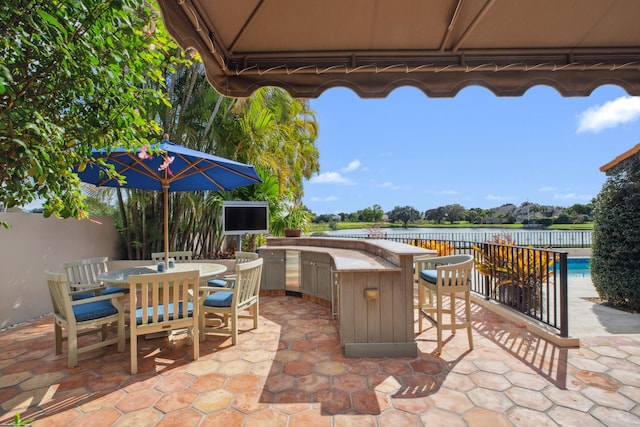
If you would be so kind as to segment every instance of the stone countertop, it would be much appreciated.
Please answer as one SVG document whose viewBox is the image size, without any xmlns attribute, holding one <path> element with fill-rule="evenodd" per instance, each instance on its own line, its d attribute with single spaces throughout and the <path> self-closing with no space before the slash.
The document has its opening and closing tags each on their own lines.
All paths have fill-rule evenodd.
<svg viewBox="0 0 640 427">
<path fill-rule="evenodd" d="M 398 271 L 402 270 L 399 260 L 399 256 L 410 256 L 426 254 L 434 252 L 429 250 L 386 240 L 369 240 L 318 238 L 269 238 L 266 246 L 261 247 L 260 250 L 296 250 L 305 252 L 328 253 L 333 259 L 335 267 L 338 272 L 366 271 Z"/>
</svg>

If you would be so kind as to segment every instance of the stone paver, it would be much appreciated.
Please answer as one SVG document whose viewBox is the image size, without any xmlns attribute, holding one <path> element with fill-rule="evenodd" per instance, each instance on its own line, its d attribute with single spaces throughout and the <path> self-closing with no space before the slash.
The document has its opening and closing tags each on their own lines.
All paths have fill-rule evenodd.
<svg viewBox="0 0 640 427">
<path fill-rule="evenodd" d="M 640 425 L 640 335 L 620 336 L 609 335 L 582 338 L 580 349 L 562 349 L 475 305 L 473 311 L 475 350 L 467 350 L 465 333 L 445 342 L 442 355 L 435 355 L 435 331 L 432 327 L 417 336 L 419 355 L 414 358 L 345 358 L 329 309 L 293 296 L 261 297 L 260 327 L 248 333 L 250 322 L 241 321 L 238 347 L 232 347 L 228 337 L 208 336 L 201 344 L 200 360 L 192 362 L 185 335 L 140 341 L 140 374 L 129 375 L 129 352 L 117 353 L 112 347 L 80 356 L 78 367 L 67 369 L 66 353 L 54 355 L 51 316 L 0 332 L 0 424 L 8 423 L 18 411 L 23 418 L 34 417 L 34 426 L 165 426 L 188 425 L 213 426 L 296 425 L 337 427 L 400 426 L 617 426 Z"/>
</svg>

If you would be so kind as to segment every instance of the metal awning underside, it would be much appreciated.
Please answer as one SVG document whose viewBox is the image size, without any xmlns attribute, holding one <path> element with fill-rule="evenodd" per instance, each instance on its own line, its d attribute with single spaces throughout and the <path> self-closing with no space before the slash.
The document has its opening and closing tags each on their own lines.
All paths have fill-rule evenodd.
<svg viewBox="0 0 640 427">
<path fill-rule="evenodd" d="M 330 87 L 349 87 L 361 97 L 385 97 L 398 86 L 413 86 L 432 97 L 452 97 L 465 87 L 475 85 L 486 87 L 498 96 L 519 96 L 535 85 L 549 85 L 565 96 L 586 96 L 599 86 L 609 84 L 620 86 L 631 95 L 640 95 L 640 1 L 636 0 L 159 0 L 166 27 L 183 48 L 195 47 L 202 56 L 209 81 L 223 95 L 244 98 L 261 86 L 277 86 L 285 89 L 294 97 L 314 98 Z"/>
</svg>

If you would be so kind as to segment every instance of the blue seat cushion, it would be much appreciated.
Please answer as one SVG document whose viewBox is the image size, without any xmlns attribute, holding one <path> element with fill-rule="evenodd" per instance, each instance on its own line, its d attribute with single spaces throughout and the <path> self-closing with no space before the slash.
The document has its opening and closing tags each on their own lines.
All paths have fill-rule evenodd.
<svg viewBox="0 0 640 427">
<path fill-rule="evenodd" d="M 124 288 L 108 286 L 100 293 L 103 295 L 108 295 L 116 293 L 122 293 L 129 294 L 130 291 L 129 288 Z"/>
<path fill-rule="evenodd" d="M 146 310 L 147 319 L 147 323 L 153 323 L 153 307 L 147 307 L 146 309 L 142 308 L 136 309 L 136 322 L 138 325 L 142 324 L 142 317 Z M 173 320 L 174 303 L 169 303 L 171 304 L 167 304 L 168 320 Z M 158 305 L 158 321 L 160 322 L 164 321 L 164 305 Z M 193 303 L 188 301 L 187 306 L 187 316 L 192 318 L 193 314 Z M 178 315 L 181 319 L 183 316 L 183 301 L 178 304 Z"/>
<path fill-rule="evenodd" d="M 232 302 L 233 292 L 215 292 L 206 297 L 204 301 L 203 305 L 211 307 L 230 307 Z"/>
<path fill-rule="evenodd" d="M 208 286 L 217 287 L 226 287 L 227 285 L 227 281 L 223 279 L 212 279 L 207 282 L 208 284 Z"/>
<path fill-rule="evenodd" d="M 432 284 L 436 284 L 437 282 L 437 270 L 433 269 L 434 270 L 421 270 L 419 273 L 421 279 L 427 282 Z"/>
<path fill-rule="evenodd" d="M 93 292 L 89 291 L 87 292 L 85 292 L 77 294 L 72 295 L 72 300 L 79 300 L 84 299 L 91 298 L 96 296 Z"/>
<path fill-rule="evenodd" d="M 102 301 L 97 301 L 76 305 L 72 307 L 77 322 L 88 321 L 114 315 L 118 313 L 117 309 L 107 299 Z"/>
</svg>

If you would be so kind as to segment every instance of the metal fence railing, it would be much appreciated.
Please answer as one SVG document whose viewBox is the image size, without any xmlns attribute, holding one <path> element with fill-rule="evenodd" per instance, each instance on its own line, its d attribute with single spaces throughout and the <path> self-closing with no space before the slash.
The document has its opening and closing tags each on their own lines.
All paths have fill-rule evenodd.
<svg viewBox="0 0 640 427">
<path fill-rule="evenodd" d="M 436 240 L 476 242 L 491 241 L 497 235 L 506 234 L 519 245 L 528 246 L 550 248 L 586 248 L 591 247 L 592 239 L 592 230 L 532 230 L 522 231 L 500 230 L 464 232 L 432 233 L 386 233 L 384 228 L 370 235 L 364 234 L 334 235 L 329 233 L 331 237 L 350 238 L 387 238 L 392 240 L 396 240 L 400 239 L 407 240 L 416 238 L 422 240 Z"/>
<path fill-rule="evenodd" d="M 376 237 L 421 247 L 437 249 L 440 255 L 473 254 L 475 261 L 474 276 L 472 282 L 472 292 L 488 300 L 492 300 L 519 312 L 530 318 L 543 323 L 557 331 L 561 337 L 568 337 L 567 258 L 567 252 L 547 249 L 492 243 L 481 241 L 426 239 L 414 236 L 389 235 L 384 237 Z M 368 238 L 365 236 L 350 236 L 350 238 Z"/>
<path fill-rule="evenodd" d="M 568 337 L 568 321 L 567 252 L 526 247 L 489 243 L 478 243 L 473 251 L 476 262 L 475 275 L 472 285 L 472 291 L 483 296 L 488 300 L 494 300 L 523 314 L 556 329 L 561 337 Z"/>
</svg>

